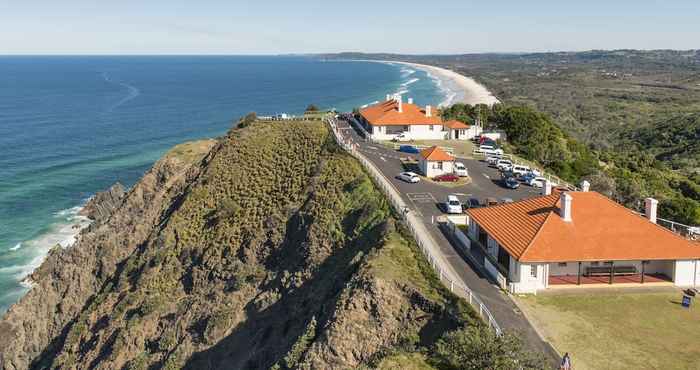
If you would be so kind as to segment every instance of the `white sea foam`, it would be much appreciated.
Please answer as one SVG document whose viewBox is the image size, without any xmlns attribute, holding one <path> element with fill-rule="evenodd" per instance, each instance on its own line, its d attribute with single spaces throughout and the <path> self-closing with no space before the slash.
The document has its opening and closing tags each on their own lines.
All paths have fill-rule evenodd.
<svg viewBox="0 0 700 370">
<path fill-rule="evenodd" d="M 402 77 L 407 77 L 415 73 L 416 71 L 417 70 L 403 67 L 405 68 L 401 68 L 400 73 L 401 71 Z"/>
<path fill-rule="evenodd" d="M 49 231 L 33 239 L 19 243 L 11 249 L 17 253 L 21 253 L 27 263 L 21 265 L 17 265 L 0 268 L 0 275 L 9 275 L 25 287 L 30 287 L 31 282 L 25 280 L 45 259 L 49 251 L 54 247 L 58 245 L 62 248 L 67 248 L 74 244 L 77 239 L 77 234 L 91 222 L 88 218 L 79 214 L 83 207 L 74 207 L 54 213 L 56 221 L 51 227 Z"/>
<path fill-rule="evenodd" d="M 415 83 L 421 79 L 417 78 L 413 78 L 401 84 L 401 86 L 407 87 L 408 86 Z"/>
<path fill-rule="evenodd" d="M 109 108 L 108 107 L 107 112 L 111 112 L 120 106 L 137 97 L 141 94 L 140 89 L 124 82 L 115 80 L 110 77 L 107 73 L 103 72 L 101 75 L 106 82 L 117 85 L 123 87 L 127 89 L 127 95 Z"/>
</svg>

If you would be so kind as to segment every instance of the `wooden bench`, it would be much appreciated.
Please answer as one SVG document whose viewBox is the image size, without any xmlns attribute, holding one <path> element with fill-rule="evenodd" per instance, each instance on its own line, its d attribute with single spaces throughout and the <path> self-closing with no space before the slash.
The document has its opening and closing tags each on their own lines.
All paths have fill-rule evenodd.
<svg viewBox="0 0 700 370">
<path fill-rule="evenodd" d="M 585 276 L 606 276 L 610 275 L 613 268 L 610 264 L 605 266 L 590 266 L 586 268 Z M 614 275 L 632 275 L 637 274 L 636 266 L 614 266 Z"/>
</svg>

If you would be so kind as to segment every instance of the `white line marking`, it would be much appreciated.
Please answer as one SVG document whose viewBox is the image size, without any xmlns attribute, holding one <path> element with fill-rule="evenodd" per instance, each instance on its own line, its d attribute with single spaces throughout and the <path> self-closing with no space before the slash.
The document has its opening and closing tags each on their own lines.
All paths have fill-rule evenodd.
<svg viewBox="0 0 700 370">
<path fill-rule="evenodd" d="M 386 162 L 387 161 L 384 157 L 380 156 L 380 158 L 381 160 Z"/>
<path fill-rule="evenodd" d="M 485 177 L 485 178 L 490 179 L 490 176 L 484 173 L 481 174 Z"/>
</svg>

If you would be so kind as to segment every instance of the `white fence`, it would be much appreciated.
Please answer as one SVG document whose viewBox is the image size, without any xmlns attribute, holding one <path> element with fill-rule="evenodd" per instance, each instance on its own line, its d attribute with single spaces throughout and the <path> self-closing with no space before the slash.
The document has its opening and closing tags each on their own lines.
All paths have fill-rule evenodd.
<svg viewBox="0 0 700 370">
<path fill-rule="evenodd" d="M 403 216 L 405 222 L 418 245 L 430 264 L 436 271 L 441 282 L 453 292 L 465 298 L 477 311 L 484 320 L 498 335 L 503 332 L 491 313 L 481 299 L 470 289 L 464 284 L 460 283 L 460 279 L 456 278 L 457 274 L 450 268 L 448 263 L 438 254 L 439 247 L 432 237 L 420 218 L 410 211 L 407 205 L 397 191 L 381 173 L 376 166 L 357 150 L 355 144 L 343 138 L 337 128 L 336 119 L 329 117 L 325 120 L 329 125 L 338 144 L 353 156 L 358 159 L 390 201 L 395 210 Z"/>
</svg>

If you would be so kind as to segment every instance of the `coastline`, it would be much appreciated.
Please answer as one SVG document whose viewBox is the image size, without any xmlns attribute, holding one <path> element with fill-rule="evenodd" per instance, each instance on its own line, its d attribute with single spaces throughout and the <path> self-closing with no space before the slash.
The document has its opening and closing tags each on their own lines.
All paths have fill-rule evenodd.
<svg viewBox="0 0 700 370">
<path fill-rule="evenodd" d="M 439 67 L 416 63 L 393 61 L 369 60 L 363 60 L 365 61 L 409 66 L 426 72 L 428 76 L 436 80 L 438 87 L 445 91 L 447 96 L 445 100 L 438 105 L 441 106 L 448 106 L 457 103 L 463 103 L 472 105 L 481 104 L 492 105 L 500 102 L 486 87 L 478 83 L 472 78 L 465 76 L 454 71 Z"/>
</svg>

